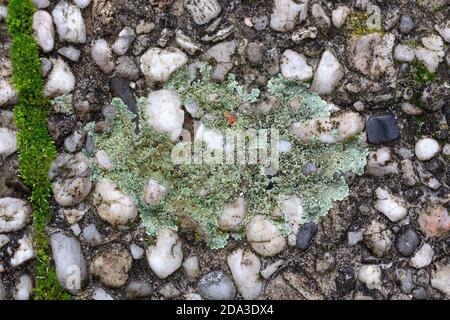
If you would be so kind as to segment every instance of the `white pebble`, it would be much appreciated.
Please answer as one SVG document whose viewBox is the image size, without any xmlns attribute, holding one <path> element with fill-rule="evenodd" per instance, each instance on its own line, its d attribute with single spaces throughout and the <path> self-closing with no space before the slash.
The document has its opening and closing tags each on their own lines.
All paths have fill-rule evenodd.
<svg viewBox="0 0 450 320">
<path fill-rule="evenodd" d="M 145 112 L 148 124 L 154 129 L 159 132 L 169 134 L 172 140 L 177 140 L 181 133 L 184 121 L 184 112 L 181 108 L 181 101 L 176 91 L 163 89 L 163 90 L 154 91 L 149 95 Z"/>
<path fill-rule="evenodd" d="M 0 107 L 7 105 L 11 105 L 16 103 L 17 99 L 17 93 L 13 86 L 7 81 L 3 79 L 0 79 Z"/>
<path fill-rule="evenodd" d="M 248 250 L 238 249 L 228 256 L 227 261 L 233 277 L 240 293 L 245 300 L 256 300 L 261 295 L 264 284 L 260 277 L 261 262 L 258 256 Z"/>
<path fill-rule="evenodd" d="M 13 198 L 0 198 L 0 233 L 5 233 L 14 232 L 23 229 L 29 221 L 31 216 L 31 207 L 24 200 Z"/>
<path fill-rule="evenodd" d="M 188 281 L 192 282 L 196 281 L 200 274 L 200 267 L 199 260 L 197 256 L 191 256 L 184 261 L 183 266 L 185 272 L 187 277 Z"/>
<path fill-rule="evenodd" d="M 127 27 L 126 26 L 119 34 L 117 39 L 112 46 L 112 50 L 118 55 L 120 56 L 126 54 L 132 43 L 135 39 L 136 37 L 136 33 L 133 28 Z"/>
<path fill-rule="evenodd" d="M 14 298 L 15 300 L 24 301 L 29 300 L 32 294 L 33 287 L 33 283 L 31 279 L 28 275 L 22 275 L 19 279 L 18 283 L 16 285 Z"/>
<path fill-rule="evenodd" d="M 68 46 L 66 47 L 60 48 L 57 53 L 67 58 L 72 61 L 77 62 L 79 61 L 81 55 L 81 51 L 77 49 L 72 46 Z"/>
<path fill-rule="evenodd" d="M 110 75 L 114 71 L 115 67 L 115 62 L 112 53 L 111 49 L 107 41 L 103 39 L 99 39 L 93 43 L 91 50 L 91 55 L 94 61 L 97 65 L 105 74 Z"/>
<path fill-rule="evenodd" d="M 344 76 L 344 71 L 338 59 L 327 49 L 323 54 L 319 64 L 315 73 L 313 82 L 310 90 L 320 95 L 324 95 L 331 94 L 335 88 L 340 82 Z"/>
<path fill-rule="evenodd" d="M 33 33 L 37 41 L 43 52 L 49 52 L 54 49 L 55 41 L 54 42 L 55 33 L 52 16 L 46 11 L 42 10 L 39 10 L 34 13 L 32 25 Z"/>
<path fill-rule="evenodd" d="M 394 58 L 398 61 L 407 62 L 411 62 L 413 61 L 415 57 L 415 50 L 407 45 L 402 44 L 398 44 L 394 49 Z"/>
<path fill-rule="evenodd" d="M 7 128 L 0 128 L 0 158 L 6 158 L 17 151 L 17 133 L 14 131 Z"/>
<path fill-rule="evenodd" d="M 133 222 L 137 217 L 137 208 L 132 198 L 120 190 L 114 182 L 104 179 L 97 182 L 94 194 L 94 199 L 97 206 L 97 211 L 100 217 L 114 226 L 124 226 Z"/>
<path fill-rule="evenodd" d="M 167 229 L 163 229 L 158 234 L 155 245 L 149 247 L 146 252 L 149 265 L 152 270 L 159 278 L 164 279 L 181 267 L 183 259 L 183 253 L 180 239 L 174 231 Z"/>
<path fill-rule="evenodd" d="M 434 252 L 433 248 L 427 243 L 424 243 L 422 246 L 411 259 L 410 261 L 410 265 L 417 269 L 420 269 L 426 267 L 431 264 L 432 260 L 433 260 Z"/>
<path fill-rule="evenodd" d="M 283 54 L 281 58 L 281 65 L 280 65 L 283 76 L 287 79 L 297 80 L 302 81 L 308 81 L 312 79 L 313 75 L 313 69 L 307 62 L 305 56 L 296 52 L 292 50 L 288 49 Z"/>
<path fill-rule="evenodd" d="M 415 153 L 417 158 L 422 161 L 426 161 L 431 159 L 437 155 L 441 150 L 439 143 L 435 140 L 431 138 L 423 138 L 425 139 L 421 139 L 416 143 L 415 148 Z"/>
<path fill-rule="evenodd" d="M 60 58 L 56 60 L 52 60 L 53 64 L 53 68 L 48 77 L 47 82 L 45 86 L 45 93 L 47 96 L 54 97 L 61 95 L 68 94 L 74 90 L 76 81 L 75 77 L 71 71 L 68 65 Z"/>
<path fill-rule="evenodd" d="M 133 259 L 138 260 L 142 259 L 144 255 L 145 251 L 144 249 L 137 245 L 133 244 L 131 244 L 130 247 L 130 251 L 133 258 Z"/>
<path fill-rule="evenodd" d="M 220 229 L 226 231 L 235 231 L 241 224 L 244 218 L 246 210 L 246 202 L 244 198 L 240 197 L 235 201 L 226 205 L 223 210 L 218 220 L 218 224 Z"/>
<path fill-rule="evenodd" d="M 358 278 L 362 283 L 366 284 L 367 288 L 371 290 L 374 289 L 380 289 L 381 287 L 381 270 L 379 266 L 375 265 L 363 265 L 360 269 L 358 274 Z"/>
<path fill-rule="evenodd" d="M 385 189 L 378 187 L 375 192 L 377 200 L 375 204 L 375 209 L 383 213 L 389 220 L 393 222 L 397 222 L 401 220 L 406 217 L 408 211 L 405 204 L 403 199 L 396 197 L 391 194 Z"/>
<path fill-rule="evenodd" d="M 269 257 L 274 256 L 282 251 L 286 246 L 286 240 L 281 233 L 277 226 L 263 216 L 257 215 L 247 224 L 246 231 L 246 236 L 252 247 L 258 254 Z"/>
<path fill-rule="evenodd" d="M 77 6 L 70 4 L 67 1 L 61 0 L 55 7 L 52 12 L 53 17 L 59 37 L 60 41 L 65 41 L 73 43 L 86 43 L 86 28 L 84 20 L 82 14 L 80 10 Z"/>
<path fill-rule="evenodd" d="M 187 63 L 188 59 L 187 55 L 179 49 L 175 48 L 162 49 L 158 48 L 150 48 L 147 52 L 143 54 L 140 60 L 141 64 L 141 69 L 144 74 L 148 80 L 155 82 L 164 82 L 168 80 L 171 74 L 182 67 Z"/>
<path fill-rule="evenodd" d="M 33 247 L 33 240 L 31 236 L 29 235 L 25 235 L 19 240 L 18 241 L 19 246 L 15 251 L 13 257 L 10 262 L 10 263 L 13 268 L 19 266 L 25 262 L 33 258 L 34 258 L 35 254 Z"/>
</svg>

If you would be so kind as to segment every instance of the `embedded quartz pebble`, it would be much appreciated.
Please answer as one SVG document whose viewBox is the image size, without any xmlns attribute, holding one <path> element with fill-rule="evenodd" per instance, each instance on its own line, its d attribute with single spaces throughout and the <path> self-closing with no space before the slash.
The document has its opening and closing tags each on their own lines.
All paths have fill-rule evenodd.
<svg viewBox="0 0 450 320">
<path fill-rule="evenodd" d="M 125 285 L 129 277 L 129 273 L 132 266 L 132 257 L 127 248 L 120 245 L 114 244 L 112 247 L 104 248 L 97 252 L 93 258 L 89 268 L 90 272 L 95 276 L 99 278 L 101 282 L 110 287 L 115 288 L 119 288 Z"/>
<path fill-rule="evenodd" d="M 235 201 L 230 203 L 225 206 L 218 220 L 218 224 L 220 229 L 226 231 L 236 231 L 241 224 L 244 218 L 246 209 L 246 202 L 244 198 L 240 197 Z"/>
<path fill-rule="evenodd" d="M 86 263 L 79 241 L 75 238 L 69 237 L 62 232 L 58 232 L 51 236 L 50 242 L 55 263 L 57 279 L 61 286 L 70 292 L 74 294 L 78 293 L 84 286 L 88 277 Z"/>
<path fill-rule="evenodd" d="M 57 96 L 71 93 L 75 87 L 76 81 L 75 77 L 66 62 L 60 58 L 56 59 L 50 59 L 53 64 L 53 68 L 48 76 L 44 91 L 45 91 L 46 96 L 53 97 L 57 97 Z"/>
<path fill-rule="evenodd" d="M 0 233 L 5 233 L 14 232 L 20 230 L 25 227 L 30 220 L 31 214 L 31 207 L 24 200 L 13 198 L 8 197 L 0 199 Z"/>
<path fill-rule="evenodd" d="M 90 179 L 90 174 L 89 163 L 86 157 L 81 153 L 74 155 L 61 153 L 52 164 L 49 177 L 52 182 L 54 197 L 58 204 L 66 207 L 75 205 L 83 201 L 88 195 L 91 190 L 92 186 Z"/>
<path fill-rule="evenodd" d="M 305 20 L 307 16 L 308 6 L 309 0 L 306 0 L 299 4 L 292 0 L 274 0 L 273 11 L 270 22 L 270 26 L 273 30 L 281 32 L 285 32 L 290 31 L 295 28 L 296 22 L 301 22 Z"/>
<path fill-rule="evenodd" d="M 286 240 L 281 233 L 277 226 L 267 219 L 260 215 L 253 217 L 247 225 L 246 230 L 246 237 L 248 241 L 251 245 L 254 250 L 259 254 L 266 257 L 274 256 L 281 252 L 286 246 Z"/>
<path fill-rule="evenodd" d="M 247 300 L 256 300 L 261 294 L 263 290 L 264 282 L 262 281 L 260 276 L 261 264 L 260 258 L 249 250 L 237 249 L 230 254 L 227 259 L 228 264 L 239 291 L 243 298 Z"/>
<path fill-rule="evenodd" d="M 313 69 L 307 62 L 305 56 L 296 52 L 292 50 L 288 49 L 283 54 L 281 58 L 281 64 L 280 66 L 283 76 L 287 79 L 303 81 L 308 81 L 312 79 L 313 75 Z"/>
<path fill-rule="evenodd" d="M 181 134 L 185 116 L 184 112 L 181 108 L 181 101 L 179 96 L 176 91 L 163 89 L 150 93 L 145 110 L 145 115 L 146 115 L 148 124 L 154 129 L 159 132 L 168 134 L 172 140 L 176 141 Z"/>
<path fill-rule="evenodd" d="M 52 16 L 45 10 L 39 10 L 34 13 L 33 18 L 32 29 L 33 27 L 33 33 L 37 41 L 43 52 L 49 52 L 53 50 L 55 45 L 54 36 L 55 38 L 55 33 Z"/>
<path fill-rule="evenodd" d="M 180 239 L 174 231 L 167 229 L 159 231 L 156 241 L 156 245 L 150 246 L 149 247 L 146 252 L 149 265 L 153 272 L 161 279 L 165 279 L 181 267 L 183 260 L 183 253 Z"/>
<path fill-rule="evenodd" d="M 104 220 L 116 227 L 125 226 L 133 222 L 137 217 L 137 208 L 132 198 L 127 195 L 118 188 L 116 184 L 106 179 L 102 179 L 96 183 L 94 194 L 94 202 L 96 203 L 98 215 Z"/>
<path fill-rule="evenodd" d="M 0 78 L 0 107 L 11 105 L 16 103 L 17 101 L 17 92 L 9 81 Z"/>
<path fill-rule="evenodd" d="M 141 64 L 141 69 L 144 74 L 149 81 L 156 82 L 163 82 L 167 81 L 172 73 L 184 66 L 187 62 L 188 58 L 185 53 L 179 49 L 175 48 L 160 49 L 162 48 L 151 48 L 141 56 L 140 62 Z"/>
<path fill-rule="evenodd" d="M 380 187 L 375 190 L 377 200 L 375 204 L 375 209 L 383 213 L 387 218 L 393 222 L 397 222 L 405 218 L 408 213 L 405 202 L 402 198 L 394 196 L 387 190 Z"/>
<path fill-rule="evenodd" d="M 306 142 L 316 138 L 325 143 L 330 143 L 330 144 L 342 142 L 350 138 L 355 136 L 363 131 L 365 127 L 365 121 L 358 113 L 352 112 L 348 112 L 327 118 L 323 118 L 312 120 L 306 125 L 300 122 L 292 124 L 289 131 L 296 136 L 300 140 Z"/>
<path fill-rule="evenodd" d="M 311 86 L 311 91 L 316 93 L 320 95 L 327 95 L 332 93 L 344 76 L 344 72 L 343 68 L 338 59 L 334 56 L 332 52 L 327 49 L 323 54 L 314 75 L 314 79 Z"/>
<path fill-rule="evenodd" d="M 17 150 L 17 132 L 7 128 L 0 128 L 0 159 L 2 158 L 6 158 L 11 155 L 14 154 Z"/>
<path fill-rule="evenodd" d="M 91 55 L 94 61 L 100 69 L 104 73 L 108 75 L 112 74 L 115 68 L 115 62 L 113 57 L 111 48 L 108 42 L 104 39 L 99 39 L 92 44 Z"/>
<path fill-rule="evenodd" d="M 35 252 L 33 246 L 33 240 L 31 235 L 25 234 L 23 237 L 18 240 L 18 246 L 15 250 L 13 256 L 10 261 L 10 265 L 14 268 L 19 266 L 31 259 L 35 258 Z"/>
<path fill-rule="evenodd" d="M 82 43 L 82 44 L 86 43 L 86 28 L 85 24 L 80 8 L 75 5 L 71 4 L 64 0 L 62 0 L 53 8 L 52 14 L 58 35 L 61 42 Z"/>
<path fill-rule="evenodd" d="M 201 25 L 206 24 L 218 16 L 219 16 L 222 10 L 220 4 L 215 0 L 184 0 L 184 5 L 188 10 L 194 20 L 196 24 Z"/>
</svg>

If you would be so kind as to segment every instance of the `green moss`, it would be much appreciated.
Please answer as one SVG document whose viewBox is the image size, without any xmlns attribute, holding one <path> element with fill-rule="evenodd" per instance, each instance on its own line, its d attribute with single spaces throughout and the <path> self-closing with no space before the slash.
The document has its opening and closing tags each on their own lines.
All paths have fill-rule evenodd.
<svg viewBox="0 0 450 320">
<path fill-rule="evenodd" d="M 415 82 L 422 85 L 426 85 L 429 82 L 434 81 L 437 79 L 437 75 L 427 70 L 427 69 L 424 64 L 417 60 L 415 60 L 410 66 L 410 78 Z"/>
<path fill-rule="evenodd" d="M 18 103 L 14 109 L 15 122 L 18 128 L 18 142 L 20 166 L 19 168 L 20 176 L 24 183 L 31 188 L 32 192 L 30 199 L 30 203 L 33 209 L 33 236 L 37 253 L 36 266 L 36 281 L 34 299 L 39 300 L 44 299 L 53 300 L 70 298 L 70 295 L 63 291 L 57 281 L 54 267 L 50 265 L 49 255 L 51 251 L 45 230 L 45 226 L 50 219 L 52 214 L 48 202 L 51 195 L 51 186 L 47 176 L 51 163 L 57 154 L 56 149 L 47 129 L 48 108 L 49 102 L 43 93 L 44 82 L 42 77 L 38 46 L 33 37 L 31 27 L 33 14 L 35 9 L 31 0 L 10 0 L 8 7 L 8 13 L 7 24 L 8 30 L 12 37 L 12 44 L 10 52 L 10 56 L 13 66 L 13 83 L 18 93 Z"/>
<path fill-rule="evenodd" d="M 247 95 L 232 74 L 224 84 L 216 84 L 209 78 L 210 66 L 202 66 L 200 79 L 189 78 L 186 68 L 178 71 L 165 86 L 177 91 L 183 102 L 195 102 L 199 105 L 201 121 L 209 127 L 224 133 L 228 127 L 224 113 L 229 112 L 238 117 L 233 129 L 267 129 L 270 134 L 278 130 L 280 137 L 292 142 L 292 151 L 280 154 L 280 168 L 275 176 L 266 176 L 267 163 L 245 164 L 196 164 L 192 163 L 174 164 L 171 160 L 171 153 L 175 144 L 166 135 L 157 133 L 148 125 L 143 111 L 147 100 L 141 98 L 138 103 L 141 119 L 138 134 L 135 129 L 134 116 L 120 99 L 111 101 L 118 111 L 117 117 L 108 119 L 112 127 L 106 132 L 96 135 L 93 122 L 86 127 L 93 139 L 96 150 L 104 150 L 110 157 L 115 166 L 109 171 L 99 168 L 92 159 L 93 181 L 105 178 L 112 180 L 138 204 L 138 208 L 148 234 L 155 235 L 160 228 L 177 229 L 181 223 L 193 226 L 198 235 L 203 237 L 211 248 L 225 247 L 230 234 L 219 230 L 217 220 L 225 205 L 243 196 L 247 203 L 246 217 L 241 229 L 231 236 L 242 239 L 246 223 L 256 214 L 270 215 L 288 195 L 297 194 L 303 199 L 304 221 L 317 221 L 329 211 L 335 201 L 340 201 L 348 195 L 349 190 L 344 178 L 344 173 L 351 172 L 362 175 L 368 151 L 362 147 L 358 138 L 343 144 L 324 144 L 317 141 L 304 144 L 290 134 L 288 128 L 293 121 L 307 122 L 313 119 L 330 115 L 327 103 L 300 82 L 286 80 L 281 77 L 272 78 L 265 89 L 268 94 L 278 96 L 280 102 L 278 108 L 267 115 L 254 115 L 238 111 L 241 104 L 256 102 L 258 89 Z M 168 194 L 158 205 L 148 206 L 143 201 L 143 189 L 149 179 L 155 179 L 169 190 Z M 307 176 L 302 173 L 303 166 L 312 161 L 317 167 L 317 173 Z M 287 233 L 287 222 L 283 217 L 274 221 Z M 211 101 L 208 96 L 218 94 L 224 99 Z M 208 190 L 207 196 L 198 194 L 203 190 Z M 217 119 L 210 122 L 210 114 L 215 115 Z"/>
<path fill-rule="evenodd" d="M 355 12 L 348 15 L 346 22 L 346 29 L 348 34 L 352 36 L 358 36 L 356 37 L 367 35 L 376 32 L 383 32 L 383 30 L 379 28 L 372 28 L 368 26 L 368 21 L 370 17 L 369 13 L 365 12 Z"/>
</svg>

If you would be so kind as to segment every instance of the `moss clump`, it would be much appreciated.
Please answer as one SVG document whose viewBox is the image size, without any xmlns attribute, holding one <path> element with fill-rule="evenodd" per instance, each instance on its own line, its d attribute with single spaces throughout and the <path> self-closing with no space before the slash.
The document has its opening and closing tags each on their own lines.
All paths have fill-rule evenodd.
<svg viewBox="0 0 450 320">
<path fill-rule="evenodd" d="M 412 96 L 410 102 L 417 107 L 422 108 L 424 107 L 424 102 L 422 99 L 423 92 L 428 84 L 438 79 L 437 75 L 428 71 L 424 64 L 417 60 L 411 63 L 409 72 L 405 78 L 405 84 L 413 90 Z"/>
<path fill-rule="evenodd" d="M 19 170 L 21 179 L 32 191 L 30 202 L 33 209 L 33 236 L 37 253 L 36 266 L 36 282 L 34 296 L 35 300 L 52 300 L 69 299 L 70 295 L 62 290 L 57 280 L 54 267 L 50 265 L 50 255 L 51 251 L 45 227 L 52 215 L 49 203 L 51 192 L 51 186 L 47 176 L 51 163 L 57 154 L 56 149 L 47 129 L 48 108 L 49 102 L 43 94 L 44 84 L 41 69 L 38 46 L 32 35 L 32 16 L 35 9 L 31 0 L 11 0 L 9 3 L 7 24 L 8 30 L 12 37 L 12 45 L 10 53 L 13 69 L 13 83 L 18 93 L 18 103 L 14 109 L 15 122 L 18 128 L 18 142 L 20 166 Z"/>
<path fill-rule="evenodd" d="M 368 25 L 368 22 L 371 16 L 368 12 L 355 12 L 350 14 L 347 18 L 346 23 L 346 29 L 349 35 L 358 37 L 367 35 L 376 32 L 383 32 L 382 28 L 373 28 Z"/>
<path fill-rule="evenodd" d="M 225 135 L 230 126 L 227 112 L 234 115 L 236 119 L 230 127 L 235 130 L 266 129 L 269 136 L 278 133 L 276 144 L 282 138 L 292 143 L 291 152 L 279 154 L 279 170 L 268 174 L 269 162 L 262 161 L 251 164 L 230 163 L 226 164 L 188 163 L 174 164 L 171 160 L 171 153 L 175 144 L 165 135 L 157 133 L 148 126 L 144 112 L 145 99 L 140 99 L 138 104 L 141 118 L 139 131 L 135 131 L 134 116 L 120 99 L 114 99 L 112 103 L 118 110 L 117 116 L 108 120 L 111 125 L 108 131 L 100 134 L 94 133 L 94 123 L 87 125 L 87 130 L 93 139 L 96 150 L 104 150 L 115 164 L 112 170 L 102 170 L 92 160 L 93 181 L 105 178 L 113 181 L 125 192 L 134 198 L 148 233 L 153 236 L 161 228 L 176 228 L 181 224 L 193 225 L 198 234 L 205 238 L 211 248 L 225 247 L 229 234 L 220 230 L 217 221 L 225 205 L 242 196 L 246 201 L 246 215 L 241 229 L 230 235 L 236 238 L 242 238 L 246 223 L 256 214 L 271 215 L 274 209 L 279 208 L 281 201 L 295 193 L 303 199 L 303 222 L 316 221 L 330 210 L 334 202 L 344 199 L 349 191 L 343 175 L 349 171 L 361 175 L 366 162 L 367 150 L 361 147 L 359 139 L 340 144 L 324 144 L 315 140 L 306 145 L 290 134 L 288 128 L 293 121 L 307 122 L 313 119 L 330 115 L 328 105 L 302 83 L 277 77 L 270 80 L 266 89 L 268 94 L 278 96 L 280 102 L 278 108 L 267 115 L 256 115 L 239 111 L 240 104 L 257 101 L 257 91 L 248 94 L 236 83 L 233 74 L 225 84 L 214 83 L 209 76 L 210 67 L 205 65 L 201 67 L 200 78 L 187 77 L 187 69 L 180 70 L 166 83 L 166 88 L 172 88 L 178 92 L 183 102 L 196 103 L 199 108 L 199 118 L 204 125 Z M 143 203 L 143 189 L 149 179 L 156 180 L 168 189 L 168 195 L 156 205 L 150 206 Z M 310 175 L 303 174 L 304 165 L 313 162 L 318 170 Z M 288 230 L 285 216 L 274 220 L 282 230 Z M 206 97 L 218 94 L 223 100 L 211 100 Z M 201 142 L 200 147 L 206 149 L 205 145 Z"/>
</svg>

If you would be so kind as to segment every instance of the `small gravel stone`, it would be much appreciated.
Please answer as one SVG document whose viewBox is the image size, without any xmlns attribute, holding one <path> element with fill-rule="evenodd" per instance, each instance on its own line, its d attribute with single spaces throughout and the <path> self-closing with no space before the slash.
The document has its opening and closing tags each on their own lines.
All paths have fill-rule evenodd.
<svg viewBox="0 0 450 320">
<path fill-rule="evenodd" d="M 146 298 L 152 295 L 153 291 L 153 286 L 150 282 L 144 281 L 131 281 L 125 288 L 125 295 L 127 299 L 141 299 Z"/>
<path fill-rule="evenodd" d="M 376 189 L 375 193 L 377 198 L 375 205 L 375 209 L 383 213 L 387 218 L 393 222 L 397 222 L 405 218 L 408 212 L 403 199 L 396 197 L 391 194 L 387 190 L 380 187 Z"/>
<path fill-rule="evenodd" d="M 420 243 L 420 238 L 416 231 L 413 229 L 406 229 L 399 234 L 396 241 L 396 246 L 398 250 L 402 255 L 407 257 L 412 256 L 415 250 L 416 250 Z"/>
<path fill-rule="evenodd" d="M 240 293 L 245 300 L 257 300 L 262 293 L 264 282 L 260 278 L 261 261 L 255 254 L 248 250 L 238 249 L 228 256 L 227 261 L 233 277 Z"/>
<path fill-rule="evenodd" d="M 426 161 L 431 159 L 437 155 L 441 150 L 439 143 L 434 139 L 430 138 L 423 138 L 425 139 L 421 139 L 416 143 L 415 148 L 415 154 L 417 158 L 421 161 Z"/>
<path fill-rule="evenodd" d="M 433 270 L 431 280 L 431 285 L 435 288 L 443 293 L 448 297 L 446 298 L 450 298 L 450 264 L 442 265 L 443 264 L 438 264 L 435 266 L 435 270 Z"/>
<path fill-rule="evenodd" d="M 375 116 L 370 118 L 367 125 L 367 135 L 369 143 L 374 144 L 379 144 L 388 143 L 396 140 L 400 138 L 400 131 L 398 127 L 397 122 L 394 115 L 388 114 L 389 115 Z"/>
<path fill-rule="evenodd" d="M 414 287 L 412 272 L 410 269 L 396 269 L 395 271 L 395 275 L 398 282 L 400 282 L 402 292 L 406 294 L 410 294 L 412 291 Z"/>
<path fill-rule="evenodd" d="M 434 251 L 432 247 L 428 243 L 424 243 L 422 246 L 411 259 L 410 261 L 410 265 L 417 269 L 425 268 L 426 267 L 431 264 L 432 261 L 434 256 Z"/>
<path fill-rule="evenodd" d="M 54 48 L 55 43 L 54 36 L 55 38 L 55 33 L 52 16 L 46 11 L 42 10 L 37 10 L 33 15 L 33 20 L 32 24 L 33 34 L 36 40 L 43 52 L 51 52 Z"/>
<path fill-rule="evenodd" d="M 208 23 L 215 18 L 220 14 L 222 10 L 220 4 L 215 0 L 184 0 L 184 4 L 190 13 L 195 23 L 199 25 L 203 25 Z"/>
<path fill-rule="evenodd" d="M 58 54 L 65 57 L 74 62 L 78 62 L 80 58 L 81 54 L 81 51 L 77 49 L 72 46 L 69 46 L 61 48 L 58 50 Z"/>
<path fill-rule="evenodd" d="M 185 117 L 185 113 L 181 108 L 181 101 L 179 96 L 175 90 L 168 90 L 164 89 L 162 90 L 154 91 L 148 96 L 145 112 L 147 116 L 147 121 L 150 126 L 157 131 L 163 133 L 167 133 L 173 141 L 177 140 L 181 133 Z"/>
<path fill-rule="evenodd" d="M 429 207 L 421 211 L 418 220 L 421 230 L 429 237 L 437 237 L 444 234 L 450 230 L 450 216 L 448 212 L 447 208 L 439 205 L 430 205 Z"/>
<path fill-rule="evenodd" d="M 191 256 L 184 261 L 183 266 L 185 273 L 189 282 L 195 282 L 198 278 L 200 274 L 200 267 L 199 260 L 197 256 Z"/>
<path fill-rule="evenodd" d="M 140 60 L 141 64 L 141 70 L 148 80 L 155 82 L 164 82 L 168 80 L 171 74 L 182 67 L 187 63 L 188 59 L 185 53 L 180 50 L 176 48 L 161 49 L 159 48 L 151 48 L 143 54 Z"/>
<path fill-rule="evenodd" d="M 35 257 L 35 252 L 33 248 L 33 240 L 31 235 L 30 235 L 25 234 L 22 238 L 18 240 L 18 246 L 15 250 L 13 256 L 10 261 L 10 265 L 14 268 L 15 268 L 32 259 Z"/>
<path fill-rule="evenodd" d="M 236 290 L 232 280 L 231 281 L 230 277 L 221 271 L 214 271 L 207 274 L 201 278 L 198 282 L 197 287 L 201 295 L 204 299 L 211 300 L 234 300 L 236 294 Z"/>
<path fill-rule="evenodd" d="M 357 230 L 359 231 L 349 232 L 348 231 L 347 237 L 349 246 L 353 246 L 363 240 L 363 238 L 364 230 Z"/>
<path fill-rule="evenodd" d="M 366 168 L 366 174 L 377 177 L 381 177 L 386 175 L 398 173 L 398 165 L 394 162 L 392 158 L 392 154 L 390 149 L 386 147 L 377 150 L 369 153 L 369 159 Z"/>
<path fill-rule="evenodd" d="M 159 278 L 164 279 L 173 273 L 181 267 L 183 260 L 183 253 L 180 239 L 174 231 L 165 228 L 158 233 L 156 245 L 150 246 L 146 252 L 149 265 L 152 270 Z"/>
<path fill-rule="evenodd" d="M 93 291 L 92 298 L 93 300 L 106 301 L 114 300 L 112 296 L 106 292 L 103 288 L 96 287 Z"/>
<path fill-rule="evenodd" d="M 97 212 L 102 219 L 117 227 L 127 225 L 133 222 L 137 217 L 137 208 L 132 198 L 127 195 L 120 190 L 118 188 L 113 182 L 106 180 L 100 180 L 96 185 L 94 196 L 95 203 L 97 204 Z"/>
<path fill-rule="evenodd" d="M 367 288 L 371 290 L 374 289 L 381 289 L 381 283 L 382 285 L 381 278 L 381 268 L 377 265 L 363 265 L 360 269 L 358 275 L 358 279 L 367 286 Z"/>
<path fill-rule="evenodd" d="M 131 254 L 133 258 L 133 259 L 138 260 L 142 259 L 145 253 L 145 250 L 139 246 L 135 244 L 131 244 L 130 247 Z"/>
<path fill-rule="evenodd" d="M 109 43 L 103 39 L 99 39 L 92 44 L 91 53 L 92 58 L 97 65 L 105 74 L 110 75 L 114 71 L 115 67 L 115 63 Z"/>
<path fill-rule="evenodd" d="M 120 56 L 124 55 L 129 49 L 131 45 L 136 38 L 136 33 L 133 28 L 127 27 L 126 26 L 119 34 L 117 39 L 112 46 L 112 51 L 113 49 L 114 53 Z"/>
<path fill-rule="evenodd" d="M 27 224 L 30 220 L 31 214 L 31 207 L 24 200 L 13 198 L 8 197 L 0 199 L 0 233 L 5 233 L 14 232 L 23 229 Z"/>
<path fill-rule="evenodd" d="M 311 245 L 318 230 L 318 225 L 312 222 L 309 222 L 304 225 L 302 230 L 298 232 L 296 245 L 300 250 L 304 251 L 308 250 Z"/>
<path fill-rule="evenodd" d="M 381 257 L 388 252 L 392 245 L 392 232 L 388 229 L 386 225 L 380 222 L 373 220 L 366 230 L 364 234 L 364 239 L 366 245 L 376 257 Z"/>
<path fill-rule="evenodd" d="M 244 218 L 246 210 L 246 204 L 245 199 L 241 197 L 234 202 L 227 204 L 224 208 L 221 214 L 218 219 L 218 224 L 220 229 L 226 231 L 235 231 L 241 224 Z"/>
<path fill-rule="evenodd" d="M 17 93 L 11 83 L 3 79 L 0 79 L 0 107 L 9 105 L 14 104 L 16 103 L 17 99 Z"/>
<path fill-rule="evenodd" d="M 399 28 L 401 33 L 407 34 L 411 32 L 414 29 L 415 25 L 414 21 L 412 20 L 411 16 L 407 15 L 403 15 L 405 16 L 402 16 L 400 21 Z"/>
<path fill-rule="evenodd" d="M 345 6 L 339 6 L 334 10 L 332 12 L 332 21 L 334 26 L 339 29 L 340 28 L 343 26 L 347 18 L 351 11 L 351 10 L 349 7 Z"/>
<path fill-rule="evenodd" d="M 292 50 L 288 49 L 283 54 L 281 58 L 281 65 L 280 65 L 283 76 L 287 79 L 297 80 L 302 81 L 308 81 L 312 79 L 313 75 L 313 69 L 307 62 L 305 56 L 296 52 Z"/>
<path fill-rule="evenodd" d="M 407 45 L 402 44 L 398 44 L 394 49 L 394 59 L 398 61 L 407 62 L 411 62 L 413 61 L 415 57 L 415 53 L 414 49 Z"/>
<path fill-rule="evenodd" d="M 14 300 L 25 301 L 30 299 L 32 295 L 33 287 L 33 283 L 31 279 L 28 275 L 22 275 L 18 280 L 18 281 L 15 288 Z"/>
<path fill-rule="evenodd" d="M 311 86 L 311 91 L 318 93 L 320 95 L 327 95 L 332 93 L 337 85 L 338 85 L 344 76 L 344 71 L 338 59 L 334 56 L 332 52 L 327 49 L 323 54 L 315 73 L 313 82 Z"/>
<path fill-rule="evenodd" d="M 286 240 L 281 233 L 281 231 L 271 221 L 260 215 L 253 218 L 247 225 L 246 230 L 246 235 L 247 239 L 250 243 L 253 249 L 259 254 L 267 257 L 274 256 L 279 253 L 285 248 L 286 244 Z"/>
<path fill-rule="evenodd" d="M 51 235 L 51 246 L 54 260 L 55 260 L 56 273 L 58 281 L 63 288 L 74 294 L 79 293 L 88 277 L 86 263 L 79 241 L 75 238 L 68 237 L 62 232 Z"/>
<path fill-rule="evenodd" d="M 45 87 L 45 93 L 47 96 L 54 97 L 61 95 L 68 94 L 74 90 L 76 82 L 75 76 L 74 76 L 69 67 L 61 58 L 51 60 L 53 64 L 53 68 L 48 76 L 47 81 Z"/>
<path fill-rule="evenodd" d="M 91 224 L 89 225 L 83 229 L 83 237 L 84 241 L 85 241 L 92 245 L 100 244 L 101 243 L 103 239 L 101 234 L 99 232 L 94 224 Z"/>
<path fill-rule="evenodd" d="M 95 276 L 99 277 L 104 284 L 113 288 L 118 288 L 123 286 L 127 281 L 129 276 L 128 274 L 132 266 L 132 257 L 128 250 L 119 245 L 112 245 L 114 246 L 104 248 L 95 254 L 90 266 L 90 272 Z"/>
<path fill-rule="evenodd" d="M 86 43 L 86 28 L 85 24 L 80 8 L 74 5 L 70 4 L 66 1 L 62 0 L 53 8 L 52 14 L 61 43 L 65 41 L 73 43 Z"/>
<path fill-rule="evenodd" d="M 300 4 L 292 0 L 274 0 L 273 11 L 271 16 L 270 25 L 271 29 L 276 31 L 283 32 L 291 31 L 295 26 L 296 22 L 301 22 L 305 20 L 307 16 L 308 6 L 308 1 L 301 3 Z"/>
</svg>

